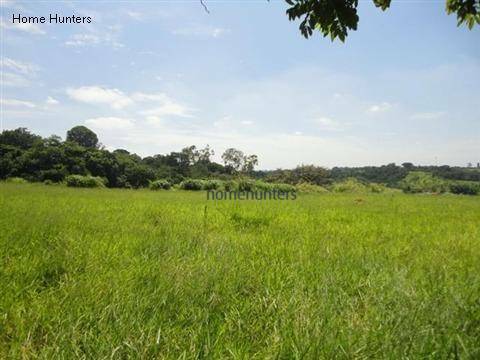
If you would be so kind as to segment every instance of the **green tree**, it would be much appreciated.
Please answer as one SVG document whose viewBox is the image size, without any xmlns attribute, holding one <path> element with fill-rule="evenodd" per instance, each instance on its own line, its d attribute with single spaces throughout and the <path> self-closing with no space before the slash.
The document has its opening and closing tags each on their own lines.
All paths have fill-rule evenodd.
<svg viewBox="0 0 480 360">
<path fill-rule="evenodd" d="M 66 140 L 70 142 L 74 142 L 84 147 L 89 148 L 96 148 L 99 146 L 98 139 L 97 135 L 91 130 L 84 126 L 75 126 L 67 132 Z"/>
<path fill-rule="evenodd" d="M 27 149 L 31 147 L 36 143 L 41 142 L 42 138 L 39 136 L 31 133 L 25 128 L 18 128 L 14 130 L 4 130 L 0 135 L 0 145 L 8 145 L 22 149 Z"/>
<path fill-rule="evenodd" d="M 305 165 L 301 164 L 303 165 L 298 166 L 292 171 L 293 181 L 294 184 L 300 183 L 304 182 L 319 185 L 329 184 L 330 180 L 330 174 L 328 170 L 322 167 L 317 166 L 313 165 Z"/>
<path fill-rule="evenodd" d="M 301 20 L 299 27 L 301 34 L 306 38 L 310 37 L 316 29 L 325 37 L 329 36 L 333 40 L 337 38 L 343 42 L 347 36 L 349 30 L 357 30 L 359 19 L 357 11 L 359 0 L 285 0 L 290 6 L 286 12 L 289 20 L 293 21 L 299 19 Z M 446 10 L 448 14 L 456 13 L 458 21 L 458 26 L 465 24 L 471 29 L 475 24 L 480 24 L 480 0 L 446 0 Z M 385 10 L 390 7 L 391 0 L 372 0 L 376 7 Z"/>
<path fill-rule="evenodd" d="M 90 150 L 86 155 L 86 167 L 92 176 L 99 177 L 107 179 L 107 184 L 109 187 L 113 187 L 117 186 L 117 181 L 119 174 L 119 164 L 114 154 L 106 150 Z"/>
<path fill-rule="evenodd" d="M 146 165 L 138 164 L 129 164 L 125 169 L 125 176 L 128 183 L 132 188 L 147 187 L 149 184 L 149 182 L 155 179 L 155 174 L 153 170 Z"/>
<path fill-rule="evenodd" d="M 222 155 L 222 159 L 224 162 L 226 168 L 229 168 L 238 173 L 249 173 L 253 172 L 255 166 L 258 165 L 258 159 L 257 155 L 246 155 L 240 150 L 233 148 L 228 148 Z"/>
</svg>

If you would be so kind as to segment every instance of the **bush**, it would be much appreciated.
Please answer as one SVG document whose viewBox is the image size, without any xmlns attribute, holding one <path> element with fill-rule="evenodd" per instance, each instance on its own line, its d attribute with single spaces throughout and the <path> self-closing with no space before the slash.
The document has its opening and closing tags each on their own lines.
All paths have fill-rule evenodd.
<svg viewBox="0 0 480 360">
<path fill-rule="evenodd" d="M 10 183 L 19 184 L 24 184 L 28 183 L 28 181 L 20 177 L 11 177 L 6 179 L 6 182 Z"/>
<path fill-rule="evenodd" d="M 347 193 L 361 193 L 368 192 L 368 187 L 356 179 L 354 178 L 348 178 L 342 182 L 334 183 L 331 188 L 332 192 Z"/>
<path fill-rule="evenodd" d="M 404 192 L 411 193 L 419 193 L 423 192 L 436 193 L 442 193 L 448 191 L 448 183 L 440 178 L 435 177 L 429 173 L 418 171 L 412 171 L 400 182 L 400 186 Z"/>
<path fill-rule="evenodd" d="M 105 183 L 103 179 L 99 177 L 88 176 L 76 175 L 70 175 L 66 177 L 66 182 L 67 186 L 72 187 L 88 188 L 103 187 L 105 186 Z"/>
<path fill-rule="evenodd" d="M 55 184 L 52 180 L 46 179 L 48 180 L 44 180 L 43 183 L 45 185 L 51 185 Z"/>
<path fill-rule="evenodd" d="M 281 183 L 275 183 L 277 184 L 272 184 L 272 190 L 274 190 L 282 192 L 295 192 L 296 190 L 295 186 L 289 184 Z"/>
<path fill-rule="evenodd" d="M 296 188 L 299 192 L 310 193 L 327 193 L 328 191 L 327 189 L 321 186 L 303 182 L 297 185 L 296 184 Z"/>
<path fill-rule="evenodd" d="M 44 170 L 40 172 L 40 180 L 44 181 L 49 180 L 52 182 L 62 182 L 64 179 L 66 175 L 66 170 L 64 169 L 51 169 L 47 170 Z"/>
<path fill-rule="evenodd" d="M 195 179 L 186 179 L 180 183 L 180 189 L 184 190 L 188 190 L 197 191 L 202 190 L 204 187 L 204 182 L 203 180 Z"/>
<path fill-rule="evenodd" d="M 449 189 L 451 193 L 456 194 L 472 195 L 476 195 L 480 193 L 480 184 L 471 182 L 453 182 L 455 183 L 451 183 Z"/>
<path fill-rule="evenodd" d="M 255 184 L 255 189 L 261 191 L 269 191 L 273 190 L 273 184 L 264 182 L 262 181 L 256 181 Z"/>
<path fill-rule="evenodd" d="M 223 183 L 224 190 L 227 191 L 234 191 L 238 189 L 238 183 L 232 180 L 228 180 Z"/>
<path fill-rule="evenodd" d="M 238 191 L 247 192 L 249 192 L 254 191 L 255 187 L 255 183 L 253 180 L 249 179 L 242 179 L 238 181 Z"/>
<path fill-rule="evenodd" d="M 368 190 L 373 193 L 383 193 L 388 191 L 389 190 L 385 185 L 376 183 L 369 183 L 368 186 Z"/>
<path fill-rule="evenodd" d="M 219 180 L 208 180 L 204 182 L 203 186 L 203 190 L 215 190 L 219 189 L 223 186 L 223 182 Z"/>
<path fill-rule="evenodd" d="M 150 182 L 149 187 L 152 190 L 169 190 L 171 187 L 171 183 L 168 181 L 164 179 L 160 179 L 155 181 Z"/>
</svg>

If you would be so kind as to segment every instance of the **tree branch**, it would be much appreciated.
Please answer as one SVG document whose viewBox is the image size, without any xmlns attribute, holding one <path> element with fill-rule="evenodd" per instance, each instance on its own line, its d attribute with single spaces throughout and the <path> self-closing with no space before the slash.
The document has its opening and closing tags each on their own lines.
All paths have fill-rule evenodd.
<svg viewBox="0 0 480 360">
<path fill-rule="evenodd" d="M 208 8 L 204 2 L 204 0 L 200 0 L 200 2 L 204 9 L 209 15 L 210 13 L 210 12 Z"/>
</svg>

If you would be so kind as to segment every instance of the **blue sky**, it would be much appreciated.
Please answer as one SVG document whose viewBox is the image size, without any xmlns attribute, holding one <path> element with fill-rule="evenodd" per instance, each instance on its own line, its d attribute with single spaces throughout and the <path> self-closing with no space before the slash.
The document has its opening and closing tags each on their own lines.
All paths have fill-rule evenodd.
<svg viewBox="0 0 480 360">
<path fill-rule="evenodd" d="M 92 1 L 38 2 L 2 1 L 1 13 L 2 51 L 2 119 L 4 128 L 26 127 L 43 136 L 57 134 L 63 136 L 74 125 L 83 124 L 94 130 L 107 149 L 123 148 L 143 156 L 179 150 L 189 144 L 213 146 L 217 160 L 226 148 L 234 147 L 259 156 L 261 168 L 292 167 L 303 162 L 326 166 L 353 166 L 401 163 L 466 165 L 480 161 L 480 111 L 478 90 L 480 81 L 480 29 L 457 28 L 455 17 L 446 15 L 444 1 L 394 1 L 390 9 L 383 13 L 367 1 L 360 1 L 358 31 L 350 33 L 345 44 L 328 40 L 319 34 L 307 40 L 300 35 L 297 23 L 289 22 L 285 14 L 286 4 L 282 1 L 206 1 L 211 14 L 205 12 L 198 1 L 96 2 Z M 12 13 L 28 16 L 47 16 L 51 13 L 92 17 L 92 24 L 64 24 L 12 25 Z"/>
</svg>

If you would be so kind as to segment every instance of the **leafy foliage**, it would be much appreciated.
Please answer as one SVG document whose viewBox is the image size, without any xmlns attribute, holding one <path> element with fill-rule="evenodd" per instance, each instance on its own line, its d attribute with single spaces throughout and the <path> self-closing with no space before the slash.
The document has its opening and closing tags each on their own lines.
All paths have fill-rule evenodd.
<svg viewBox="0 0 480 360">
<path fill-rule="evenodd" d="M 90 188 L 101 187 L 105 187 L 103 178 L 91 176 L 74 175 L 70 175 L 66 177 L 66 182 L 67 186 L 71 187 Z"/>
<path fill-rule="evenodd" d="M 85 126 L 75 126 L 67 132 L 66 140 L 69 141 L 74 142 L 81 146 L 88 148 L 94 148 L 98 147 L 98 138 L 96 134 Z"/>
<path fill-rule="evenodd" d="M 309 183 L 303 182 L 296 185 L 296 187 L 297 191 L 307 193 L 326 193 L 330 192 L 326 188 L 322 186 L 316 185 Z"/>
<path fill-rule="evenodd" d="M 269 182 L 281 182 L 295 185 L 301 183 L 309 183 L 319 185 L 323 185 L 331 183 L 330 171 L 323 167 L 312 165 L 298 165 L 295 169 L 291 170 L 286 170 L 280 169 L 269 172 L 265 177 L 265 180 Z"/>
<path fill-rule="evenodd" d="M 304 37 L 308 38 L 313 35 L 314 31 L 319 31 L 325 37 L 330 37 L 332 41 L 338 38 L 340 41 L 344 42 L 349 30 L 357 30 L 359 19 L 357 8 L 360 0 L 284 0 L 291 6 L 285 11 L 290 21 L 300 20 L 299 30 Z M 448 14 L 457 13 L 458 25 L 465 23 L 471 30 L 476 23 L 480 25 L 480 0 L 446 0 L 446 10 Z M 385 10 L 390 7 L 391 0 L 372 0 L 376 7 Z"/>
<path fill-rule="evenodd" d="M 447 0 L 446 5 L 446 9 L 448 14 L 455 13 L 457 14 L 458 26 L 459 26 L 465 23 L 468 28 L 471 29 L 474 27 L 475 23 L 480 25 L 480 0 Z"/>
<path fill-rule="evenodd" d="M 412 193 L 428 192 L 433 193 L 442 193 L 448 191 L 448 183 L 444 180 L 436 177 L 431 174 L 420 171 L 411 171 L 401 182 L 401 187 L 405 192 Z"/>
<path fill-rule="evenodd" d="M 169 190 L 171 187 L 171 185 L 169 181 L 165 179 L 161 179 L 157 180 L 150 182 L 149 187 L 152 190 Z"/>
<path fill-rule="evenodd" d="M 224 181 L 223 186 L 224 190 L 227 191 L 233 191 L 238 189 L 238 183 L 236 181 L 232 180 L 226 180 L 228 181 Z"/>
<path fill-rule="evenodd" d="M 256 190 L 263 191 L 269 191 L 273 190 L 273 184 L 264 182 L 262 181 L 256 180 L 258 181 L 255 181 L 254 187 Z"/>
<path fill-rule="evenodd" d="M 203 190 L 217 190 L 223 187 L 223 182 L 219 180 L 205 180 L 203 184 Z"/>
<path fill-rule="evenodd" d="M 198 191 L 203 189 L 204 187 L 204 181 L 199 179 L 186 179 L 180 183 L 180 189 L 185 190 L 189 190 Z"/>
<path fill-rule="evenodd" d="M 313 34 L 314 30 L 318 30 L 322 33 L 324 37 L 329 36 L 333 40 L 338 37 L 343 42 L 348 34 L 348 30 L 356 30 L 359 19 L 357 12 L 358 0 L 330 1 L 332 0 L 285 0 L 291 6 L 286 12 L 290 20 L 302 19 L 299 26 L 300 31 L 305 38 L 309 37 Z"/>
<path fill-rule="evenodd" d="M 246 155 L 240 150 L 233 148 L 229 148 L 224 152 L 222 156 L 222 160 L 224 161 L 225 167 L 232 169 L 234 172 L 239 173 L 247 174 L 251 173 L 256 165 L 258 165 L 258 159 L 257 155 Z"/>
<path fill-rule="evenodd" d="M 8 183 L 17 184 L 24 184 L 28 183 L 28 181 L 22 178 L 18 177 L 13 177 L 6 179 L 7 184 Z"/>
<path fill-rule="evenodd" d="M 276 184 L 272 184 L 272 190 L 278 191 L 281 192 L 292 192 L 296 191 L 296 187 L 290 184 L 278 183 L 274 183 Z"/>
<path fill-rule="evenodd" d="M 436 178 L 443 179 L 447 183 L 441 191 L 448 191 L 448 183 L 462 181 L 480 182 L 480 163 L 477 167 L 417 166 L 411 163 L 405 163 L 400 166 L 393 163 L 387 165 L 351 168 L 343 168 L 335 167 L 330 170 L 319 166 L 302 164 L 293 169 L 280 169 L 269 171 L 255 171 L 254 168 L 258 162 L 257 155 L 245 155 L 242 151 L 230 148 L 223 155 L 225 166 L 211 160 L 214 151 L 207 145 L 204 149 L 193 146 L 184 147 L 181 151 L 154 155 L 143 158 L 124 149 L 110 151 L 98 146 L 97 136 L 90 130 L 83 127 L 76 127 L 68 132 L 70 141 L 64 141 L 59 137 L 54 135 L 44 138 L 31 133 L 25 128 L 3 131 L 0 135 L 0 179 L 19 177 L 31 181 L 59 183 L 65 181 L 66 176 L 75 175 L 99 177 L 105 180 L 105 185 L 109 187 L 132 188 L 148 187 L 151 183 L 161 179 L 167 181 L 172 185 L 179 185 L 183 180 L 196 179 L 202 183 L 203 188 L 248 191 L 273 189 L 279 183 L 297 186 L 301 183 L 304 190 L 308 184 L 329 188 L 335 183 L 337 190 L 351 185 L 360 189 L 359 183 L 369 187 L 361 191 L 378 192 L 386 191 L 385 185 L 390 188 L 397 187 L 405 188 L 403 181 L 408 173 L 418 171 L 430 174 Z M 73 141 L 74 138 L 83 139 L 79 134 L 90 134 L 91 141 Z M 358 180 L 355 186 L 351 183 L 343 183 L 350 178 Z M 405 191 L 417 191 L 415 184 Z M 418 191 L 432 191 L 421 189 L 422 185 Z M 316 191 L 322 188 L 311 188 Z"/>
<path fill-rule="evenodd" d="M 254 191 L 255 187 L 255 181 L 252 180 L 247 178 L 243 178 L 238 181 L 238 190 L 241 191 L 245 191 L 249 192 L 250 191 Z"/>
<path fill-rule="evenodd" d="M 449 188 L 450 192 L 454 194 L 475 195 L 480 194 L 480 184 L 472 182 L 454 182 L 450 184 Z"/>
<path fill-rule="evenodd" d="M 369 190 L 367 186 L 358 180 L 354 178 L 349 178 L 341 182 L 336 183 L 332 185 L 331 189 L 333 192 L 344 193 L 361 193 L 368 192 Z"/>
<path fill-rule="evenodd" d="M 30 148 L 41 141 L 41 137 L 37 135 L 32 134 L 25 128 L 18 128 L 13 130 L 4 130 L 0 135 L 0 143 L 4 146 L 9 146 L 25 150 Z"/>
</svg>

